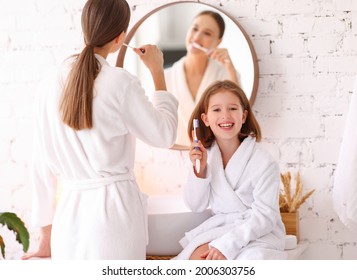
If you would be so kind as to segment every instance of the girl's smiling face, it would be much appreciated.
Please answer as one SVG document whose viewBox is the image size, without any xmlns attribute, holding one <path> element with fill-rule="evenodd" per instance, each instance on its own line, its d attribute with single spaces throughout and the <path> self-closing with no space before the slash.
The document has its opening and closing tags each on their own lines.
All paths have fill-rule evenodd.
<svg viewBox="0 0 357 280">
<path fill-rule="evenodd" d="M 210 127 L 218 143 L 224 141 L 239 141 L 238 135 L 242 127 L 246 120 L 248 112 L 245 110 L 243 108 L 238 97 L 233 93 L 226 90 L 213 94 L 209 99 L 207 112 L 202 114 L 201 118 L 205 125 Z"/>
<path fill-rule="evenodd" d="M 216 21 L 209 15 L 200 15 L 194 19 L 190 28 L 186 36 L 186 47 L 188 51 L 194 53 L 198 52 L 199 53 L 203 51 L 193 47 L 192 44 L 195 43 L 207 49 L 210 49 L 217 46 L 221 41 L 219 37 L 220 32 L 219 27 Z"/>
</svg>

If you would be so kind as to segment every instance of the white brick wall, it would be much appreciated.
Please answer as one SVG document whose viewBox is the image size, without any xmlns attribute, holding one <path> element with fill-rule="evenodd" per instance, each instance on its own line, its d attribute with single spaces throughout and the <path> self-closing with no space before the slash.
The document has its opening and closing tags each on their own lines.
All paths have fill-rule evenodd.
<svg viewBox="0 0 357 280">
<path fill-rule="evenodd" d="M 233 0 L 211 1 L 201 1 L 224 9 L 238 20 L 251 38 L 257 54 L 260 69 L 258 94 L 254 108 L 264 134 L 263 144 L 279 162 L 282 172 L 300 170 L 302 181 L 306 190 L 316 188 L 316 193 L 302 206 L 300 214 L 301 238 L 310 242 L 309 249 L 303 254 L 302 259 L 357 259 L 357 237 L 342 225 L 332 207 L 333 176 L 336 166 L 346 113 L 357 71 L 357 0 Z M 29 221 L 31 206 L 28 171 L 31 154 L 31 127 L 33 94 L 37 83 L 42 76 L 65 57 L 81 49 L 80 11 L 86 0 L 18 0 L 10 1 L 0 0 L 0 196 L 0 211 L 16 211 L 30 227 L 32 247 L 36 245 L 37 229 L 31 227 Z M 151 149 L 139 143 L 135 171 L 143 191 L 151 193 L 181 193 L 185 175 L 186 152 Z M 131 25 L 148 12 L 162 4 L 175 1 L 157 1 L 129 0 L 133 11 Z M 21 248 L 10 233 L 0 227 L 0 232 L 6 240 L 8 258 L 18 259 L 21 255 Z"/>
</svg>

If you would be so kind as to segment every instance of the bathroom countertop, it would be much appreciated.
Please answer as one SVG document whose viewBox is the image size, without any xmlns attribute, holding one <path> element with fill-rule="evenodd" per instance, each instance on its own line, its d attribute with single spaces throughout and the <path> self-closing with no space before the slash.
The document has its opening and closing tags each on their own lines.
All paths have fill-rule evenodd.
<svg viewBox="0 0 357 280">
<path fill-rule="evenodd" d="M 298 243 L 296 248 L 295 249 L 287 250 L 286 251 L 288 255 L 288 260 L 295 260 L 299 259 L 299 258 L 304 251 L 308 248 L 309 243 L 303 241 Z M 33 257 L 35 258 L 31 258 L 31 260 L 51 260 L 51 258 L 41 258 Z"/>
<path fill-rule="evenodd" d="M 296 248 L 295 249 L 287 250 L 286 251 L 288 255 L 288 259 L 291 260 L 295 260 L 299 259 L 299 258 L 308 247 L 309 243 L 305 241 L 303 241 L 298 243 Z"/>
</svg>

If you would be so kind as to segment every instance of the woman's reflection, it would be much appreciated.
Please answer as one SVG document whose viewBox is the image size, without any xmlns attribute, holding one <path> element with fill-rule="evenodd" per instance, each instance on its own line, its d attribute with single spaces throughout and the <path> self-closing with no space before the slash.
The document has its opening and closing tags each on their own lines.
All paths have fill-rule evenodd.
<svg viewBox="0 0 357 280">
<path fill-rule="evenodd" d="M 218 47 L 223 37 L 225 29 L 225 22 L 221 15 L 213 11 L 206 10 L 199 13 L 194 19 L 187 33 L 185 43 L 187 51 L 186 55 L 178 61 L 173 64 L 173 66 L 165 70 L 165 75 L 168 91 L 172 92 L 177 98 L 179 102 L 179 122 L 177 143 L 183 145 L 189 145 L 190 143 L 187 134 L 187 125 L 191 114 L 194 108 L 196 103 L 207 86 L 217 80 L 229 79 L 239 84 L 239 76 L 230 57 L 227 49 Z"/>
</svg>

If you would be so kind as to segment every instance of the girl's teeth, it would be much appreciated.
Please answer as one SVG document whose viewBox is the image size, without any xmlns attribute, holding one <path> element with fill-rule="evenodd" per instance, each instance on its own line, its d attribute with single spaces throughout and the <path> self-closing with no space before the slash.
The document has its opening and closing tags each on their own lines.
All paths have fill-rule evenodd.
<svg viewBox="0 0 357 280">
<path fill-rule="evenodd" d="M 232 127 L 232 124 L 221 124 L 218 126 L 222 127 L 226 127 L 224 128 L 231 127 Z"/>
</svg>

